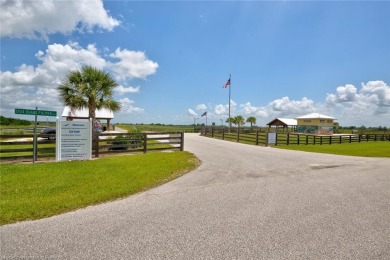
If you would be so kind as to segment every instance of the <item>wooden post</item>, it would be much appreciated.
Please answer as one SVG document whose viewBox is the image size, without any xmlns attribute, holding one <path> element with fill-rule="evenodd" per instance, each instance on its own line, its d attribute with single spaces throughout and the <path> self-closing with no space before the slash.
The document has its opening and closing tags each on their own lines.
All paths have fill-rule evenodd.
<svg viewBox="0 0 390 260">
<path fill-rule="evenodd" d="M 259 143 L 259 131 L 257 128 L 256 133 L 256 145 L 260 144 Z"/>
<path fill-rule="evenodd" d="M 306 135 L 306 145 L 308 145 L 308 135 Z"/>
<path fill-rule="evenodd" d="M 144 140 L 143 140 L 144 142 L 143 147 L 143 151 L 145 155 L 147 152 L 147 133 L 144 133 Z"/>
<path fill-rule="evenodd" d="M 239 132 L 240 128 L 238 126 L 237 131 L 237 142 L 239 142 Z"/>
<path fill-rule="evenodd" d="M 211 130 L 212 134 L 212 138 L 214 138 L 214 127 L 212 127 Z"/>
<path fill-rule="evenodd" d="M 93 144 L 95 151 L 95 158 L 98 158 L 99 156 L 99 135 L 97 132 L 93 134 L 94 138 L 93 139 Z"/>
<path fill-rule="evenodd" d="M 298 133 L 297 138 L 297 145 L 301 144 L 300 143 L 300 135 Z"/>
<path fill-rule="evenodd" d="M 288 131 L 287 136 L 287 145 L 289 145 L 290 141 L 290 134 Z"/>
<path fill-rule="evenodd" d="M 223 126 L 222 131 L 222 140 L 224 140 L 225 128 Z"/>
<path fill-rule="evenodd" d="M 320 145 L 322 145 L 322 136 L 320 136 Z"/>
<path fill-rule="evenodd" d="M 180 151 L 184 151 L 184 132 L 182 132 L 180 133 L 181 137 L 180 150 Z"/>
</svg>

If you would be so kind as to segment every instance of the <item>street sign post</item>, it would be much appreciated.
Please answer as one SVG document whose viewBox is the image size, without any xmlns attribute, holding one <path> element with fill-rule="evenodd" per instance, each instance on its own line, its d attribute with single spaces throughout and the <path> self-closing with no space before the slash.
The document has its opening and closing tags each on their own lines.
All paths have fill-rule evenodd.
<svg viewBox="0 0 390 260">
<path fill-rule="evenodd" d="M 33 150 L 33 163 L 35 163 L 37 156 L 37 131 L 36 133 L 37 127 L 37 116 L 57 116 L 57 112 L 55 111 L 38 110 L 37 106 L 35 110 L 31 109 L 29 109 L 15 108 L 15 114 L 30 115 L 34 115 L 35 117 L 34 131 Z"/>
</svg>

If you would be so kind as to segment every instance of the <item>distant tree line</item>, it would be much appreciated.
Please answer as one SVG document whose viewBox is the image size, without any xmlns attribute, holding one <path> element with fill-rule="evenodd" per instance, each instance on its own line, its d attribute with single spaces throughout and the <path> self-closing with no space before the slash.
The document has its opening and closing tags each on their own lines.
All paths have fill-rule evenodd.
<svg viewBox="0 0 390 260">
<path fill-rule="evenodd" d="M 0 125 L 6 125 L 4 126 L 14 125 L 16 126 L 21 125 L 25 126 L 27 125 L 31 125 L 31 122 L 27 120 L 11 118 L 3 117 L 5 116 L 0 116 Z"/>
<path fill-rule="evenodd" d="M 339 126 L 339 129 L 357 130 L 373 130 L 382 131 L 386 131 L 389 129 L 385 126 L 371 127 L 367 127 L 363 125 L 359 127 L 355 126 Z"/>
</svg>

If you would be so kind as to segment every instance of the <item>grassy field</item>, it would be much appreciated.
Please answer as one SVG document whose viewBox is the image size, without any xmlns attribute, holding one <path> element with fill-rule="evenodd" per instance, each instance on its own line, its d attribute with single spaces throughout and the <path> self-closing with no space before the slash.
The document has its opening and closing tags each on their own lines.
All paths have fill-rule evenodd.
<svg viewBox="0 0 390 260">
<path fill-rule="evenodd" d="M 390 157 L 390 142 L 363 142 L 359 143 L 350 143 L 327 145 L 282 145 L 274 146 L 277 148 L 304 151 L 309 152 L 324 153 L 333 154 L 354 156 L 373 157 Z"/>
<path fill-rule="evenodd" d="M 146 124 L 116 124 L 116 126 L 126 130 L 131 131 L 135 129 L 142 131 L 159 132 L 193 132 L 194 130 L 194 126 L 192 125 L 162 125 L 154 124 L 156 125 Z M 201 126 L 197 126 L 195 130 L 200 131 Z"/>
<path fill-rule="evenodd" d="M 385 141 L 380 141 L 383 136 L 378 136 L 378 141 L 373 140 L 374 136 L 371 136 L 369 142 L 367 142 L 364 136 L 361 143 L 357 142 L 357 137 L 354 137 L 354 142 L 349 143 L 349 137 L 342 138 L 342 140 L 337 137 L 332 137 L 332 145 L 329 145 L 329 137 L 323 137 L 323 145 L 320 144 L 320 137 L 316 137 L 316 144 L 313 143 L 313 136 L 308 136 L 308 144 L 306 144 L 306 136 L 302 135 L 299 137 L 300 141 L 300 145 L 297 145 L 297 135 L 290 135 L 290 145 L 287 145 L 287 134 L 278 134 L 278 144 L 276 148 L 313 152 L 334 154 L 355 156 L 372 157 L 390 157 L 390 143 L 387 138 Z M 256 133 L 243 133 L 239 135 L 239 142 L 247 144 L 256 145 Z M 237 142 L 237 133 L 226 133 L 224 135 L 224 140 L 228 141 Z M 259 137 L 257 145 L 264 146 L 266 139 L 266 133 L 262 132 L 257 136 Z M 222 133 L 214 132 L 214 138 L 222 139 Z M 208 137 L 211 137 L 210 132 Z M 340 140 L 343 142 L 340 144 Z"/>
<path fill-rule="evenodd" d="M 121 198 L 145 190 L 173 179 L 197 167 L 199 163 L 195 156 L 187 152 L 176 152 L 172 153 L 156 153 L 140 155 L 114 156 L 92 161 L 80 161 L 53 163 L 21 164 L 0 164 L 0 206 L 1 210 L 0 225 L 26 220 L 32 220 L 51 216 L 91 205 Z"/>
</svg>

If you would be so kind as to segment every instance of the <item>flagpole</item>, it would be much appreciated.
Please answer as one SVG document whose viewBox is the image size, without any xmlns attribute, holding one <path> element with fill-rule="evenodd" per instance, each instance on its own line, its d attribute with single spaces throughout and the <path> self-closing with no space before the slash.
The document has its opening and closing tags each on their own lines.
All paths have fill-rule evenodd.
<svg viewBox="0 0 390 260">
<path fill-rule="evenodd" d="M 231 74 L 229 74 L 229 84 L 230 82 L 229 87 L 229 104 L 228 102 L 229 106 L 229 120 L 228 118 L 229 122 L 229 131 L 231 128 L 231 118 L 230 120 L 231 116 Z"/>
</svg>

